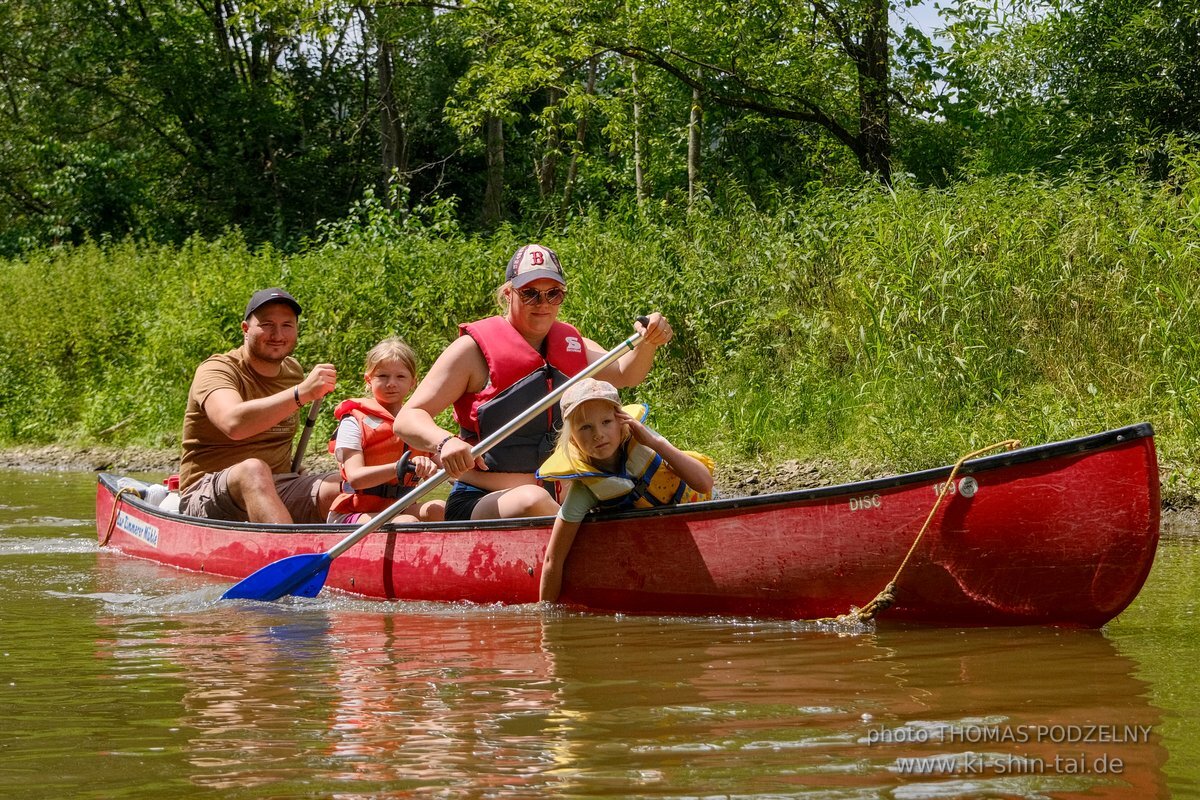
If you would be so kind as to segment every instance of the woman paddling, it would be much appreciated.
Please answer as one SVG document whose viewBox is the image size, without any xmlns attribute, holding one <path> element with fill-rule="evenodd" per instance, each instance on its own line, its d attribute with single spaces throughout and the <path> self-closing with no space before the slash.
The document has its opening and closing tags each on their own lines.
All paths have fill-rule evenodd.
<svg viewBox="0 0 1200 800">
<path fill-rule="evenodd" d="M 395 433 L 414 447 L 432 452 L 455 482 L 446 506 L 446 519 L 457 520 L 553 515 L 559 507 L 554 497 L 537 482 L 534 472 L 551 451 L 560 419 L 556 408 L 518 431 L 478 459 L 472 457 L 470 448 L 607 352 L 557 316 L 568 289 L 557 254 L 543 245 L 527 244 L 518 249 L 508 263 L 504 283 L 496 291 L 502 314 L 459 326 L 461 335 L 442 352 L 395 420 Z M 600 372 L 597 376 L 620 388 L 639 384 L 649 372 L 656 350 L 671 340 L 672 330 L 666 319 L 656 312 L 649 315 L 647 324 L 635 323 L 635 329 L 644 335 L 634 350 Z M 449 432 L 435 423 L 435 417 L 452 405 L 459 431 Z"/>
</svg>

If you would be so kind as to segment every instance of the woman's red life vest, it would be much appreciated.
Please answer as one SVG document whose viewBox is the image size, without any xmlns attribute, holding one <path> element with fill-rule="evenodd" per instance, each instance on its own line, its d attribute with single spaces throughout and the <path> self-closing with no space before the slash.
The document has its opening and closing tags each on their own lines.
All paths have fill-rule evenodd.
<svg viewBox="0 0 1200 800">
<path fill-rule="evenodd" d="M 371 397 L 345 400 L 337 406 L 333 414 L 339 422 L 349 414 L 357 420 L 362 432 L 363 457 L 365 465 L 394 464 L 409 447 L 393 431 L 394 416 Z M 420 481 L 410 472 L 402 483 L 394 478 L 379 486 L 356 490 L 351 487 L 344 468 L 340 467 L 342 481 L 341 492 L 331 505 L 331 512 L 341 514 L 378 512 L 390 506 L 405 488 L 416 486 Z M 336 435 L 329 443 L 330 452 L 335 451 Z M 412 455 L 428 455 L 428 453 L 413 451 Z"/>
<path fill-rule="evenodd" d="M 534 350 L 508 320 L 499 315 L 460 326 L 460 335 L 469 335 L 479 347 L 488 366 L 489 382 L 479 393 L 465 393 L 453 404 L 462 439 L 474 444 L 500 428 L 545 397 L 549 392 L 586 368 L 588 357 L 582 333 L 569 324 L 556 321 L 547 334 L 543 346 L 544 354 Z M 484 458 L 490 469 L 502 472 L 534 473 L 553 449 L 553 437 L 562 423 L 557 403 L 541 417 L 532 421 L 485 454 Z"/>
</svg>

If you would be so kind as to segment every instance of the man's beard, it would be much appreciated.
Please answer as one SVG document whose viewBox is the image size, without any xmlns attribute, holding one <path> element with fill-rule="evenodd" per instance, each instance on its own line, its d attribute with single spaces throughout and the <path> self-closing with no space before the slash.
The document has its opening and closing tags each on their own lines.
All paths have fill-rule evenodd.
<svg viewBox="0 0 1200 800">
<path fill-rule="evenodd" d="M 293 343 L 291 347 L 285 347 L 286 352 L 281 355 L 274 355 L 273 350 L 275 349 L 260 344 L 252 339 L 247 339 L 247 348 L 251 356 L 255 359 L 264 362 L 278 365 L 293 353 L 296 345 Z"/>
</svg>

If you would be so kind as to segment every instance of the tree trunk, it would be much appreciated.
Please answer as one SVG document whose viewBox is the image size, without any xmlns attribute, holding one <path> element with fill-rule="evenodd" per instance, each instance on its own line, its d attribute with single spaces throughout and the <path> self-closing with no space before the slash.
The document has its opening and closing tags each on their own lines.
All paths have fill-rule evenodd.
<svg viewBox="0 0 1200 800">
<path fill-rule="evenodd" d="M 701 132 L 702 108 L 699 88 L 693 88 L 688 127 L 688 144 L 687 165 L 688 187 L 688 204 L 690 209 L 693 204 L 698 190 L 699 172 L 699 164 L 701 145 Z"/>
<path fill-rule="evenodd" d="M 397 176 L 400 163 L 401 142 L 403 135 L 401 129 L 394 88 L 394 49 L 390 42 L 379 41 L 378 45 L 377 64 L 377 72 L 379 100 L 380 151 L 381 188 L 385 188 Z M 385 202 L 391 204 L 391 192 L 383 191 Z"/>
<path fill-rule="evenodd" d="M 547 106 L 550 110 L 548 128 L 546 134 L 546 146 L 541 160 L 537 167 L 538 175 L 539 196 L 543 201 L 553 196 L 556 192 L 560 139 L 559 122 L 558 115 L 559 111 L 560 93 L 556 87 L 548 87 L 547 92 Z"/>
<path fill-rule="evenodd" d="M 585 112 L 578 121 L 575 147 L 569 165 L 565 183 L 561 208 L 564 213 L 569 206 L 577 175 L 580 154 L 585 151 L 588 122 L 588 116 Z M 588 77 L 586 87 L 586 94 L 594 97 L 597 74 L 597 59 L 594 55 L 588 62 Z"/>
<path fill-rule="evenodd" d="M 486 120 L 486 184 L 483 202 L 483 223 L 488 226 L 497 226 L 503 221 L 504 157 L 504 140 L 503 121 L 497 116 L 489 114 Z"/>
<path fill-rule="evenodd" d="M 888 0 L 872 0 L 861 42 L 860 57 L 856 59 L 859 91 L 859 138 L 861 146 L 858 153 L 860 164 L 864 169 L 876 175 L 882 184 L 891 186 L 891 174 L 890 105 L 889 100 L 890 70 L 888 47 Z"/>
<path fill-rule="evenodd" d="M 646 198 L 644 187 L 644 182 L 641 147 L 641 130 L 640 125 L 641 103 L 638 87 L 637 62 L 633 62 L 631 72 L 631 84 L 633 96 L 633 150 L 635 181 L 635 196 L 639 207 L 644 205 Z"/>
</svg>

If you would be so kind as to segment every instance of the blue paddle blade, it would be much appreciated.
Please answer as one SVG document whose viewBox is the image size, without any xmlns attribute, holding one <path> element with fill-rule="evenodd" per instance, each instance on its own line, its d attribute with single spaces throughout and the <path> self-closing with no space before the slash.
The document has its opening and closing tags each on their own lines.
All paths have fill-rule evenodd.
<svg viewBox="0 0 1200 800">
<path fill-rule="evenodd" d="M 332 559 L 327 559 L 325 565 L 306 582 L 288 593 L 298 597 L 312 598 L 317 596 L 321 592 L 326 580 L 330 563 Z"/>
<path fill-rule="evenodd" d="M 287 595 L 295 595 L 305 597 L 315 597 L 324 585 L 332 558 L 326 553 L 296 555 L 271 563 L 248 576 L 225 592 L 221 599 L 246 599 L 264 601 L 273 601 Z"/>
</svg>

